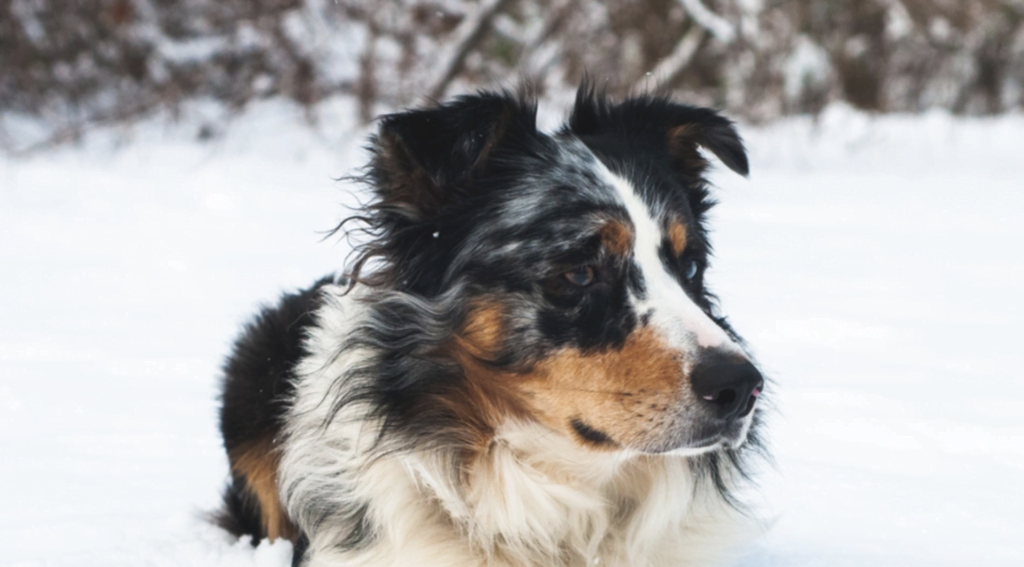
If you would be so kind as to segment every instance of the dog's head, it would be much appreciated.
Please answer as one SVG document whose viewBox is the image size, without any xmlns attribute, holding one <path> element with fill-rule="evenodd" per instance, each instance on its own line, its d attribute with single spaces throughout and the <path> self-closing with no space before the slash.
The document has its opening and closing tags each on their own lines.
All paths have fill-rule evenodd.
<svg viewBox="0 0 1024 567">
<path fill-rule="evenodd" d="M 711 205 L 703 175 L 708 165 L 698 148 L 714 154 L 730 169 L 746 175 L 748 161 L 732 123 L 711 111 L 646 96 L 614 104 L 583 86 L 566 126 L 551 135 L 537 131 L 533 102 L 507 93 L 464 96 L 441 106 L 385 116 L 371 145 L 372 159 L 368 176 L 376 198 L 368 214 L 375 239 L 363 251 L 362 261 L 378 256 L 382 263 L 366 281 L 388 291 L 391 307 L 377 310 L 375 326 L 392 328 L 389 336 L 419 363 L 422 376 L 411 378 L 415 370 L 395 371 L 394 383 L 381 388 L 382 403 L 406 412 L 436 415 L 441 406 L 448 418 L 485 431 L 511 419 L 536 420 L 592 449 L 691 454 L 743 444 L 763 381 L 724 320 L 716 316 L 704 280 L 710 249 L 704 215 Z M 411 310 L 434 321 L 405 322 Z M 428 370 L 446 364 L 456 373 Z M 432 336 L 415 345 L 415 334 Z"/>
</svg>

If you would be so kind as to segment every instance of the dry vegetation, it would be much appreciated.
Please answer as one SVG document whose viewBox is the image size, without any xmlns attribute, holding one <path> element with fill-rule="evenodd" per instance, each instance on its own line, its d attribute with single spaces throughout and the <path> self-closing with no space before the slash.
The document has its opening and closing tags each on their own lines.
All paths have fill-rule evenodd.
<svg viewBox="0 0 1024 567">
<path fill-rule="evenodd" d="M 158 111 L 174 113 L 185 100 L 216 100 L 228 109 L 241 109 L 255 99 L 284 96 L 310 109 L 327 96 L 355 96 L 363 121 L 381 110 L 478 86 L 515 83 L 524 76 L 542 93 L 575 85 L 585 73 L 613 92 L 674 90 L 690 101 L 719 107 L 752 120 L 768 120 L 785 114 L 818 112 L 829 101 L 842 100 L 869 111 L 916 111 L 933 106 L 967 114 L 999 113 L 1024 106 L 1024 0 L 609 0 L 436 0 L 0 0 L 0 119 L 11 115 L 40 117 L 54 128 L 52 141 L 71 138 L 93 124 L 128 120 Z"/>
</svg>

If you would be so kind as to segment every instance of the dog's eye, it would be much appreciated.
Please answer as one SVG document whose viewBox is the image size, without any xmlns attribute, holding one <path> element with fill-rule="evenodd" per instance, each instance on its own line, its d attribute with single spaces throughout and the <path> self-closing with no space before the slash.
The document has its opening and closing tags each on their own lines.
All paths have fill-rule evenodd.
<svg viewBox="0 0 1024 567">
<path fill-rule="evenodd" d="M 694 260 L 690 260 L 685 263 L 684 269 L 684 277 L 687 281 L 691 281 L 695 278 L 698 273 L 699 269 L 698 263 Z"/>
<path fill-rule="evenodd" d="M 595 278 L 595 274 L 594 269 L 590 266 L 581 266 L 563 274 L 564 278 L 569 282 L 575 286 L 582 287 L 588 286 L 594 282 Z"/>
</svg>

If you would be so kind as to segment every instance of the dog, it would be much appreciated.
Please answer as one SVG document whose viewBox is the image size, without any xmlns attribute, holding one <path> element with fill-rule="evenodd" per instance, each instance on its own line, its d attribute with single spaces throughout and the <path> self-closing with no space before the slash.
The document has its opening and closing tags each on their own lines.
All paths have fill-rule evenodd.
<svg viewBox="0 0 1024 567">
<path fill-rule="evenodd" d="M 246 326 L 225 365 L 220 423 L 232 471 L 219 524 L 235 534 L 294 542 L 294 567 L 705 566 L 729 555 L 750 516 L 736 497 L 759 446 L 764 379 L 703 283 L 711 248 L 705 216 L 711 205 L 703 150 L 740 175 L 749 173 L 745 148 L 732 122 L 711 110 L 646 95 L 615 102 L 585 82 L 565 125 L 551 134 L 538 131 L 534 99 L 505 91 L 464 95 L 445 103 L 383 116 L 368 145 L 370 161 L 360 176 L 373 197 L 340 232 L 362 234 L 345 277 L 327 277 L 263 310 Z"/>
</svg>

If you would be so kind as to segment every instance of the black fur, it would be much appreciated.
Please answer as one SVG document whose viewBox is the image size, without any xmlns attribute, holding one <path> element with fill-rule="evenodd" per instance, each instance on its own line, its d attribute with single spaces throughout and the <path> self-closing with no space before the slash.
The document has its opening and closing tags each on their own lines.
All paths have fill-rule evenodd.
<svg viewBox="0 0 1024 567">
<path fill-rule="evenodd" d="M 302 346 L 306 331 L 314 322 L 313 314 L 320 303 L 319 289 L 335 280 L 326 276 L 307 289 L 283 295 L 277 306 L 263 308 L 257 316 L 245 326 L 225 364 L 220 416 L 220 426 L 225 448 L 228 453 L 254 440 L 279 438 L 289 398 L 294 389 L 294 366 L 305 353 Z M 243 478 L 235 474 L 225 493 L 223 510 L 217 516 L 217 523 L 235 535 L 250 535 L 254 546 L 266 535 L 261 524 L 261 511 L 258 502 L 249 493 Z"/>
<path fill-rule="evenodd" d="M 214 521 L 221 527 L 236 536 L 249 536 L 251 544 L 255 547 L 265 535 L 261 520 L 261 512 L 259 504 L 249 493 L 243 478 L 233 474 L 229 485 L 225 490 L 222 507 L 214 516 Z"/>
<path fill-rule="evenodd" d="M 292 567 L 300 567 L 303 563 L 304 558 L 309 546 L 308 538 L 303 534 L 298 537 L 294 544 L 293 549 Z"/>
<path fill-rule="evenodd" d="M 742 144 L 731 123 L 710 110 L 677 104 L 661 98 L 637 97 L 616 105 L 584 84 L 567 125 L 553 136 L 537 131 L 535 102 L 506 92 L 462 96 L 438 107 L 386 115 L 370 143 L 371 161 L 363 178 L 374 199 L 352 219 L 367 238 L 355 251 L 350 283 L 372 289 L 368 316 L 347 339 L 344 349 L 366 347 L 375 354 L 338 380 L 345 395 L 329 400 L 335 413 L 352 403 L 366 403 L 382 421 L 378 450 L 382 456 L 392 451 L 444 449 L 457 458 L 477 441 L 470 433 L 489 427 L 484 416 L 466 410 L 469 377 L 448 348 L 476 300 L 496 301 L 516 309 L 518 322 L 481 364 L 508 372 L 527 372 L 546 355 L 565 346 L 588 352 L 619 349 L 649 314 L 633 312 L 627 297 L 647 293 L 643 276 L 630 261 L 603 251 L 594 220 L 630 218 L 610 187 L 593 173 L 598 165 L 633 183 L 651 210 L 665 210 L 687 225 L 689 237 L 684 257 L 668 255 L 669 242 L 662 243 L 661 257 L 687 294 L 732 337 L 739 339 L 721 316 L 702 278 L 711 254 L 705 215 L 713 204 L 703 175 L 708 164 L 697 150 L 704 147 L 734 171 L 746 175 L 748 166 Z M 320 300 L 318 290 L 332 280 L 325 277 L 308 290 L 284 296 L 277 307 L 265 309 L 246 328 L 226 366 L 221 426 L 227 451 L 255 439 L 279 437 L 294 384 L 293 366 L 304 355 L 302 342 Z M 703 482 L 711 483 L 730 503 L 730 469 L 744 475 L 747 454 L 760 449 L 756 418 L 746 446 L 711 454 L 690 461 Z M 221 524 L 235 533 L 263 537 L 258 506 L 247 497 L 244 481 L 236 478 L 226 494 Z M 352 534 L 342 546 L 355 548 L 372 543 L 375 530 L 368 522 L 365 505 L 354 501 L 348 510 L 321 510 L 323 517 L 343 517 Z M 616 440 L 578 419 L 570 424 L 581 438 L 596 445 L 614 446 Z M 584 288 L 568 284 L 564 273 L 583 265 L 593 268 L 596 282 Z M 300 534 L 296 546 L 298 562 L 306 539 Z M 691 261 L 699 267 L 694 278 L 685 275 Z"/>
<path fill-rule="evenodd" d="M 594 256 L 598 247 L 591 220 L 597 215 L 627 217 L 621 206 L 593 175 L 586 152 L 566 160 L 566 140 L 581 140 L 610 170 L 633 182 L 647 202 L 674 212 L 692 229 L 686 258 L 672 261 L 678 278 L 693 298 L 734 337 L 734 331 L 714 311 L 714 297 L 702 285 L 711 250 L 705 227 L 705 213 L 713 206 L 703 174 L 708 165 L 696 148 L 706 148 L 737 172 L 746 175 L 748 166 L 742 144 L 730 121 L 707 109 L 677 104 L 662 98 L 638 97 L 616 105 L 584 84 L 566 127 L 553 137 L 537 131 L 535 102 L 506 92 L 464 96 L 434 109 L 409 111 L 384 117 L 369 149 L 373 157 L 363 180 L 377 197 L 359 218 L 372 238 L 357 251 L 353 281 L 422 298 L 421 304 L 383 297 L 371 307 L 371 318 L 352 336 L 349 347 L 365 346 L 382 354 L 342 379 L 362 386 L 336 402 L 336 411 L 353 402 L 369 402 L 386 422 L 381 437 L 407 447 L 435 444 L 459 445 L 464 416 L 449 414 L 437 400 L 465 391 L 464 374 L 441 349 L 465 318 L 467 305 L 473 297 L 505 296 L 536 309 L 538 326 L 514 337 L 487 363 L 507 369 L 526 372 L 541 356 L 565 345 L 593 351 L 620 347 L 641 316 L 626 308 L 627 288 L 642 295 L 645 283 L 616 258 Z M 584 292 L 566 285 L 561 273 L 581 262 L 595 265 L 601 282 Z M 690 259 L 700 266 L 698 277 L 684 282 L 682 272 Z M 381 266 L 365 278 L 360 268 L 373 259 Z M 509 241 L 519 243 L 513 254 L 497 252 Z M 511 210 L 523 218 L 508 218 Z"/>
</svg>

